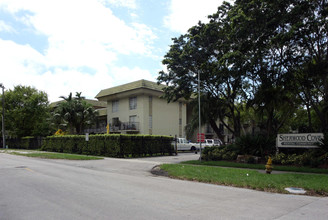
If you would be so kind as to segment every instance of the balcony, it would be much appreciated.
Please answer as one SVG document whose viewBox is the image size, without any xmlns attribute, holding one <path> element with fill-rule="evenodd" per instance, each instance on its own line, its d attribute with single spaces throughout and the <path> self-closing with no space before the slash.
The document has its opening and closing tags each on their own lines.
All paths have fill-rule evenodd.
<svg viewBox="0 0 328 220">
<path fill-rule="evenodd" d="M 132 133 L 138 133 L 139 131 L 139 122 L 120 122 L 120 123 L 113 125 L 114 124 L 110 124 L 110 132 L 115 132 Z"/>
<path fill-rule="evenodd" d="M 103 134 L 107 132 L 106 129 L 106 127 L 102 128 L 94 128 L 84 129 L 84 133 L 95 134 Z"/>
<path fill-rule="evenodd" d="M 139 122 L 120 122 L 120 123 L 113 125 L 114 124 L 109 124 L 109 129 L 110 133 L 139 133 Z M 86 129 L 85 128 L 84 133 L 97 134 L 103 134 L 107 133 L 107 129 L 106 126 L 104 126 L 100 128 L 94 128 Z"/>
</svg>

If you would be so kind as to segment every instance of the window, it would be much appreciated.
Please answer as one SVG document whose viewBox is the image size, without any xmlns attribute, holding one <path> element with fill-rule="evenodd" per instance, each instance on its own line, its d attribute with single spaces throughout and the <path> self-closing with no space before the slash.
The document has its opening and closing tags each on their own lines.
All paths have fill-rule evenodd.
<svg viewBox="0 0 328 220">
<path fill-rule="evenodd" d="M 129 117 L 129 122 L 131 123 L 135 123 L 137 118 L 137 116 L 135 115 Z"/>
<path fill-rule="evenodd" d="M 128 126 L 130 130 L 135 130 L 137 127 L 136 123 L 137 117 L 136 115 L 132 115 L 134 116 L 129 116 L 129 126 Z"/>
<path fill-rule="evenodd" d="M 129 98 L 129 109 L 132 110 L 137 109 L 137 97 L 133 97 Z"/>
<path fill-rule="evenodd" d="M 113 101 L 112 102 L 112 112 L 118 112 L 119 108 L 119 101 L 117 100 Z"/>
</svg>

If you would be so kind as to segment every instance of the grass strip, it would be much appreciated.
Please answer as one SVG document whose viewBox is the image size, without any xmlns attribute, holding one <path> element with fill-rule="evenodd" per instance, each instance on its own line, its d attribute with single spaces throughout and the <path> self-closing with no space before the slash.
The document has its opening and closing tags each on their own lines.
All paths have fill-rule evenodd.
<svg viewBox="0 0 328 220">
<path fill-rule="evenodd" d="M 306 195 L 328 196 L 328 176 L 323 174 L 298 174 L 294 173 L 274 174 L 269 174 L 261 173 L 255 170 L 241 169 L 228 168 L 209 166 L 197 166 L 185 164 L 161 164 L 161 169 L 166 171 L 170 177 L 195 181 L 231 186 L 253 189 L 263 191 L 282 193 L 289 193 L 283 188 L 290 187 L 296 187 L 305 189 L 307 191 Z"/>
<path fill-rule="evenodd" d="M 35 152 L 36 153 L 27 153 L 15 152 L 10 153 L 16 155 L 31 157 L 34 157 L 48 159 L 56 159 L 75 160 L 96 160 L 105 159 L 101 157 L 82 155 L 73 154 L 59 153 L 51 153 L 47 152 L 43 153 L 39 153 Z"/>
<path fill-rule="evenodd" d="M 211 166 L 230 167 L 239 168 L 258 169 L 262 170 L 266 169 L 264 164 L 255 164 L 239 163 L 227 161 L 202 161 L 194 160 L 192 161 L 181 162 L 184 164 L 202 165 Z M 315 173 L 328 174 L 328 169 L 313 168 L 307 167 L 284 166 L 278 165 L 273 165 L 273 170 L 280 171 L 298 172 L 307 173 Z"/>
</svg>

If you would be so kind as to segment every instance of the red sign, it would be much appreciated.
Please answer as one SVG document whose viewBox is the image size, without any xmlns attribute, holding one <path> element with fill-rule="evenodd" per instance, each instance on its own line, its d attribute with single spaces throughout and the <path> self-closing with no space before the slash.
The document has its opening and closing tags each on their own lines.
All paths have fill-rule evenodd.
<svg viewBox="0 0 328 220">
<path fill-rule="evenodd" d="M 197 133 L 197 142 L 205 142 L 205 134 L 203 133 Z"/>
</svg>

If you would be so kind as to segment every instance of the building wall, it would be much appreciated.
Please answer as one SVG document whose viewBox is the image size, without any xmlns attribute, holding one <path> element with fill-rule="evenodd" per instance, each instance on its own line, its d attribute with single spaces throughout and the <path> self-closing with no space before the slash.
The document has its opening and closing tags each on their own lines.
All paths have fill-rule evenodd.
<svg viewBox="0 0 328 220">
<path fill-rule="evenodd" d="M 181 110 L 181 125 L 180 126 L 179 124 L 179 102 L 167 103 L 167 101 L 154 96 L 153 101 L 153 134 L 162 135 L 169 135 L 173 136 L 177 135 L 179 137 L 185 137 L 185 133 L 184 129 L 186 125 L 186 104 L 182 103 Z M 182 130 L 178 128 L 181 126 Z"/>
<path fill-rule="evenodd" d="M 112 102 L 116 100 L 111 100 L 107 102 L 107 117 L 108 123 L 113 123 L 112 119 L 118 117 L 121 122 L 128 122 L 129 112 L 129 99 L 127 98 L 123 98 L 125 99 L 116 99 L 119 101 L 119 105 L 118 110 L 117 112 L 113 112 L 112 109 Z"/>
<path fill-rule="evenodd" d="M 186 125 L 187 121 L 187 112 L 186 104 L 184 103 L 179 104 L 179 102 L 169 103 L 165 100 L 159 98 L 159 94 L 148 91 L 147 93 L 137 94 L 130 95 L 129 97 L 124 97 L 119 99 L 112 99 L 107 102 L 107 123 L 113 123 L 112 119 L 118 117 L 121 122 L 129 122 L 129 117 L 135 115 L 136 115 L 137 120 L 135 121 L 139 122 L 139 129 L 141 134 L 166 135 L 172 136 L 185 137 L 185 133 L 184 129 Z M 137 109 L 133 110 L 129 110 L 129 98 L 134 96 L 138 97 L 137 98 Z M 112 100 L 119 100 L 119 106 L 117 112 L 112 112 Z M 178 124 L 181 118 L 181 125 Z M 152 97 L 150 102 L 150 96 Z M 152 121 L 150 124 L 150 120 Z"/>
</svg>

